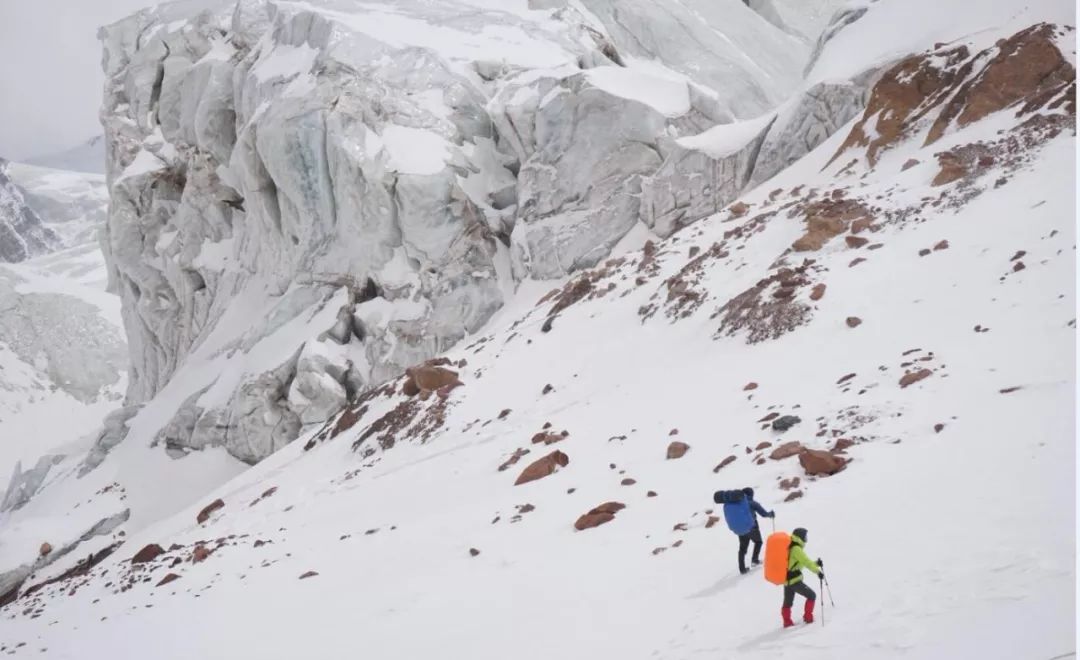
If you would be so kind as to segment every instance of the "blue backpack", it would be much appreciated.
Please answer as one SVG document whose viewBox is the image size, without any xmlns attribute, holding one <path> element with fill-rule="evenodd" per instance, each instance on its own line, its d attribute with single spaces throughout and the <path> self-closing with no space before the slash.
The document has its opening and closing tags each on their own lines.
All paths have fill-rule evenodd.
<svg viewBox="0 0 1080 660">
<path fill-rule="evenodd" d="M 748 499 L 741 490 L 733 491 L 717 491 L 714 495 L 714 503 L 723 504 L 724 518 L 730 530 L 740 536 L 751 531 L 754 525 L 754 519 Z"/>
</svg>

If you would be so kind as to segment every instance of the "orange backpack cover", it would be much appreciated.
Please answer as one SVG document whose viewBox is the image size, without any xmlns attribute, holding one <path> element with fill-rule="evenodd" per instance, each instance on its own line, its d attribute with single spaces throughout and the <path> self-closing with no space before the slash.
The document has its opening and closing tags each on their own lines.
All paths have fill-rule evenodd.
<svg viewBox="0 0 1080 660">
<path fill-rule="evenodd" d="M 765 579 L 773 584 L 784 585 L 787 579 L 790 542 L 790 537 L 788 533 L 780 531 L 770 534 L 767 539 L 765 549 L 764 572 Z"/>
</svg>

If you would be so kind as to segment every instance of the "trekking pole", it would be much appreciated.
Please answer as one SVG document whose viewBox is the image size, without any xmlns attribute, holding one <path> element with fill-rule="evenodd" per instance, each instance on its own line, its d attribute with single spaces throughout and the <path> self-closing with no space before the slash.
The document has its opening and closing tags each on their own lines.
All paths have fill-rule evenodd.
<svg viewBox="0 0 1080 660">
<path fill-rule="evenodd" d="M 825 601 L 823 597 L 821 605 L 821 613 L 822 627 L 826 626 L 825 625 L 826 612 Z M 824 582 L 824 577 L 819 574 L 819 589 L 823 592 L 825 591 Z"/>
<path fill-rule="evenodd" d="M 824 589 L 827 594 L 829 598 L 830 605 L 836 608 L 832 598 L 831 591 L 827 579 L 823 578 Z"/>
</svg>

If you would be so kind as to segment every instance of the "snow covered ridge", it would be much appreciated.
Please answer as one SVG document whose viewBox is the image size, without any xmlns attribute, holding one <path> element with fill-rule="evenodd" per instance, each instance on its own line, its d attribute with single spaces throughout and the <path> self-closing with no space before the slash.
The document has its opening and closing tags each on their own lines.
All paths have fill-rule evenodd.
<svg viewBox="0 0 1080 660">
<path fill-rule="evenodd" d="M 626 236 L 664 236 L 725 206 L 746 186 L 776 106 L 799 81 L 809 45 L 742 4 L 702 0 L 557 2 L 544 12 L 471 0 L 436 2 L 243 2 L 182 2 L 143 12 L 102 30 L 107 78 L 104 108 L 111 207 L 104 248 L 123 307 L 132 361 L 129 400 L 144 403 L 176 382 L 162 406 L 174 420 L 158 439 L 176 455 L 218 445 L 245 461 L 256 462 L 341 408 L 349 397 L 445 350 L 489 321 L 523 279 L 558 278 L 601 262 Z M 329 315 L 331 323 L 251 360 L 246 354 L 289 321 Z M 793 159 L 828 135 L 811 122 L 814 138 L 784 153 Z M 214 381 L 218 373 L 239 371 L 235 378 Z M 233 312 L 243 300 L 248 315 Z"/>
<path fill-rule="evenodd" d="M 1038 25 L 988 33 L 902 58 L 882 72 L 864 111 L 804 158 L 706 220 L 573 275 L 545 295 L 514 297 L 498 325 L 350 400 L 347 409 L 232 479 L 214 447 L 172 462 L 157 449 L 125 440 L 79 479 L 76 459 L 57 464 L 54 478 L 8 519 L 0 554 L 6 596 L 3 649 L 37 654 L 135 657 L 153 640 L 170 639 L 164 658 L 216 657 L 226 645 L 255 657 L 354 657 L 359 637 L 372 656 L 506 658 L 689 657 L 842 658 L 1053 657 L 1071 652 L 1075 630 L 1075 533 L 1060 521 L 1075 516 L 1073 427 L 1075 335 L 1075 73 L 1070 28 Z M 780 633 L 780 594 L 757 576 L 734 575 L 733 541 L 708 497 L 715 489 L 749 485 L 777 516 L 777 528 L 807 527 L 812 556 L 825 556 L 838 601 L 827 624 Z M 339 337 L 358 331 L 337 299 L 311 315 L 279 319 L 292 337 L 326 326 Z M 130 420 L 133 438 L 153 437 L 151 412 L 173 393 L 167 389 Z M 163 502 L 184 488 L 199 495 L 166 516 Z M 539 625 L 554 632 L 541 645 L 520 644 Z M 85 537 L 78 550 L 50 564 L 53 552 Z M 999 480 L 1023 496 L 996 498 Z M 895 541 L 899 529 L 934 543 Z M 191 634 L 175 635 L 176 620 L 191 621 Z M 254 341 L 260 363 L 273 347 Z"/>
<path fill-rule="evenodd" d="M 40 217 L 27 203 L 21 191 L 11 180 L 7 173 L 8 162 L 0 158 L 0 261 L 9 263 L 22 261 L 28 258 L 54 250 L 61 245 L 61 239 L 53 230 L 43 224 Z"/>
</svg>

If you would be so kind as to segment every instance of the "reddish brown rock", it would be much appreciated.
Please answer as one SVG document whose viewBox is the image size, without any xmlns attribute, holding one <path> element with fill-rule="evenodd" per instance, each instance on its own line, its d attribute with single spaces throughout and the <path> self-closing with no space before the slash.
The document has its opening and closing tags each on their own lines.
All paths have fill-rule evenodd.
<svg viewBox="0 0 1080 660">
<path fill-rule="evenodd" d="M 825 451 L 809 449 L 806 449 L 799 454 L 799 460 L 801 465 L 808 475 L 814 476 L 823 475 L 831 475 L 843 470 L 847 462 L 844 458 Z"/>
<path fill-rule="evenodd" d="M 620 485 L 627 486 L 633 485 L 637 483 L 635 479 L 631 478 L 625 478 L 621 480 Z"/>
<path fill-rule="evenodd" d="M 1026 268 L 1025 264 L 1021 261 L 1016 261 L 1013 266 L 1012 269 L 1013 272 L 1018 272 Z"/>
<path fill-rule="evenodd" d="M 503 420 L 505 419 L 511 414 L 512 410 L 510 409 L 504 409 L 499 413 L 498 418 L 499 420 Z"/>
<path fill-rule="evenodd" d="M 817 283 L 812 289 L 810 295 L 810 300 L 815 301 L 822 299 L 825 293 L 826 289 L 826 285 L 823 283 Z"/>
<path fill-rule="evenodd" d="M 792 244 L 792 249 L 798 252 L 819 250 L 826 242 L 846 231 L 855 220 L 871 218 L 870 210 L 858 200 L 841 198 L 837 200 L 835 196 L 810 203 L 805 207 L 806 233 Z"/>
<path fill-rule="evenodd" d="M 851 235 L 845 236 L 845 241 L 848 247 L 855 249 L 860 248 L 864 246 L 869 243 L 869 239 L 857 236 Z"/>
<path fill-rule="evenodd" d="M 854 378 L 857 374 L 853 372 L 845 375 L 838 380 L 836 384 L 838 385 L 843 384 L 850 380 Z"/>
<path fill-rule="evenodd" d="M 576 530 L 580 531 L 598 526 L 607 523 L 614 519 L 617 512 L 625 508 L 624 504 L 617 502 L 606 502 L 579 517 L 574 526 Z"/>
<path fill-rule="evenodd" d="M 50 543 L 44 541 L 41 545 L 39 549 L 39 555 L 42 557 L 46 556 L 51 553 L 53 549 Z"/>
<path fill-rule="evenodd" d="M 519 485 L 543 478 L 552 474 L 560 467 L 568 466 L 569 460 L 567 454 L 557 450 L 535 461 L 524 469 L 515 482 L 515 485 Z"/>
<path fill-rule="evenodd" d="M 758 420 L 759 423 L 768 422 L 773 420 L 779 417 L 779 413 L 774 411 L 769 413 Z"/>
<path fill-rule="evenodd" d="M 729 206 L 729 210 L 734 217 L 740 217 L 746 214 L 749 209 L 749 207 L 745 202 L 739 201 Z"/>
<path fill-rule="evenodd" d="M 959 155 L 950 151 L 937 153 L 936 155 L 940 169 L 931 182 L 931 186 L 940 186 L 945 185 L 966 177 L 969 173 L 967 161 Z"/>
<path fill-rule="evenodd" d="M 705 527 L 706 529 L 711 528 L 717 524 L 720 520 L 719 516 L 709 515 L 706 522 Z"/>
<path fill-rule="evenodd" d="M 743 387 L 743 391 L 751 391 L 757 389 L 759 385 L 755 382 L 749 382 Z"/>
<path fill-rule="evenodd" d="M 226 505 L 220 498 L 213 501 L 213 502 L 202 509 L 197 516 L 197 523 L 201 524 L 207 521 L 212 514 Z"/>
<path fill-rule="evenodd" d="M 772 446 L 772 443 L 768 441 L 763 441 L 754 447 L 755 451 L 760 451 L 768 448 Z"/>
<path fill-rule="evenodd" d="M 851 316 L 846 318 L 845 323 L 850 328 L 854 328 L 861 325 L 862 321 L 859 317 Z"/>
<path fill-rule="evenodd" d="M 406 368 L 406 378 L 413 383 L 417 392 L 427 391 L 431 392 L 446 388 L 452 388 L 462 385 L 458 373 L 444 367 L 433 365 L 431 360 L 424 364 Z"/>
<path fill-rule="evenodd" d="M 413 397 L 420 394 L 420 389 L 416 383 L 410 378 L 406 378 L 402 385 L 402 393 L 404 396 Z"/>
<path fill-rule="evenodd" d="M 933 426 L 935 433 L 939 433 L 945 428 L 945 424 L 941 423 L 938 423 Z"/>
<path fill-rule="evenodd" d="M 567 436 L 565 435 L 547 432 L 539 432 L 533 436 L 531 440 L 532 444 L 538 444 L 542 443 L 546 445 L 553 444 L 562 440 Z"/>
<path fill-rule="evenodd" d="M 779 484 L 779 488 L 785 491 L 793 489 L 798 487 L 801 481 L 801 477 L 795 476 L 797 477 L 782 479 Z"/>
<path fill-rule="evenodd" d="M 475 557 L 479 555 L 480 551 L 476 548 L 470 548 L 469 551 L 470 556 Z"/>
<path fill-rule="evenodd" d="M 152 561 L 165 552 L 165 551 L 159 544 L 148 544 L 135 554 L 131 559 L 131 563 L 134 564 L 146 563 Z"/>
<path fill-rule="evenodd" d="M 861 218 L 852 222 L 851 227 L 851 234 L 859 234 L 865 231 L 873 230 L 873 220 L 870 218 Z"/>
<path fill-rule="evenodd" d="M 920 161 L 914 158 L 906 160 L 902 167 L 902 171 L 905 171 L 919 164 Z"/>
<path fill-rule="evenodd" d="M 530 452 L 530 450 L 525 448 L 517 448 L 514 452 L 506 461 L 499 466 L 498 471 L 504 471 L 519 461 L 522 457 Z"/>
<path fill-rule="evenodd" d="M 657 493 L 654 491 L 651 490 L 647 491 L 646 497 L 652 498 L 653 497 L 657 497 Z"/>
<path fill-rule="evenodd" d="M 917 371 L 905 373 L 899 381 L 900 388 L 905 388 L 922 380 L 932 375 L 932 371 L 928 369 L 921 369 Z"/>
<path fill-rule="evenodd" d="M 791 492 L 785 497 L 784 502 L 789 502 L 802 497 L 804 493 L 800 490 L 796 490 Z"/>
<path fill-rule="evenodd" d="M 674 441 L 669 444 L 666 453 L 666 458 L 669 460 L 682 458 L 690 448 L 686 443 L 679 441 Z"/>
<path fill-rule="evenodd" d="M 840 438 L 834 443 L 834 446 L 829 450 L 834 453 L 839 453 L 843 452 L 850 447 L 857 443 L 853 440 L 846 438 Z"/>
<path fill-rule="evenodd" d="M 312 570 L 310 570 L 300 575 L 298 579 L 305 579 L 319 575 L 319 573 Z"/>
<path fill-rule="evenodd" d="M 163 577 L 156 585 L 158 587 L 168 584 L 180 578 L 181 576 L 177 574 L 173 573 L 169 573 Z"/>
<path fill-rule="evenodd" d="M 933 246 L 933 250 L 938 251 L 944 250 L 950 247 L 948 240 L 941 240 Z"/>
<path fill-rule="evenodd" d="M 210 556 L 211 552 L 205 545 L 197 545 L 193 551 L 190 559 L 192 563 L 200 563 Z"/>
<path fill-rule="evenodd" d="M 729 466 L 735 461 L 735 455 L 733 454 L 722 460 L 721 460 L 713 470 L 714 473 L 718 472 Z"/>
<path fill-rule="evenodd" d="M 775 460 L 780 460 L 799 454 L 803 448 L 799 441 L 789 441 L 780 445 L 770 453 L 769 458 Z"/>
<path fill-rule="evenodd" d="M 857 257 L 854 259 L 848 264 L 849 268 L 857 265 L 866 261 L 866 259 L 862 257 Z"/>
<path fill-rule="evenodd" d="M 675 436 L 679 434 L 679 430 L 676 428 L 674 428 L 669 431 L 669 436 Z"/>
<path fill-rule="evenodd" d="M 932 126 L 925 143 L 930 144 L 942 137 L 951 125 L 963 127 L 1010 106 L 1027 101 L 1024 111 L 1040 107 L 1075 82 L 1075 72 L 1072 65 L 1066 61 L 1055 42 L 1055 27 L 1041 22 L 996 43 L 996 53 L 992 50 L 984 51 L 983 55 L 994 54 L 975 75 L 970 75 L 956 93 L 952 95 Z"/>
<path fill-rule="evenodd" d="M 686 523 L 681 522 L 674 525 L 672 531 L 687 531 L 688 527 Z"/>
<path fill-rule="evenodd" d="M 1010 259 L 1010 261 L 1016 261 L 1027 255 L 1025 250 L 1018 250 Z"/>
</svg>

